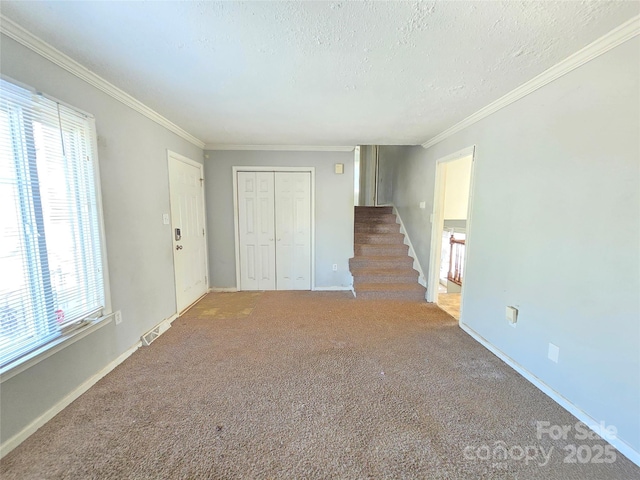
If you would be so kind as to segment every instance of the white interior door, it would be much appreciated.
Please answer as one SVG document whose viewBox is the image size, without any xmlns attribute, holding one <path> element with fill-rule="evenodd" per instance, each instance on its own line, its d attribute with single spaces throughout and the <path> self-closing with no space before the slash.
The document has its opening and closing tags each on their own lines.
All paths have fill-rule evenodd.
<svg viewBox="0 0 640 480">
<path fill-rule="evenodd" d="M 203 183 L 202 178 L 202 166 L 196 163 L 170 153 L 169 158 L 169 171 L 171 214 L 177 309 L 178 313 L 190 305 L 207 292 L 206 261 L 206 246 Z"/>
<path fill-rule="evenodd" d="M 276 290 L 276 285 L 275 267 L 276 268 L 274 224 L 274 172 L 237 172 L 238 213 L 239 245 L 240 267 L 240 284 L 242 290 Z"/>
<path fill-rule="evenodd" d="M 275 191 L 276 255 L 277 290 L 311 290 L 311 218 L 310 195 L 311 191 L 310 176 L 309 172 L 275 172 Z"/>
</svg>

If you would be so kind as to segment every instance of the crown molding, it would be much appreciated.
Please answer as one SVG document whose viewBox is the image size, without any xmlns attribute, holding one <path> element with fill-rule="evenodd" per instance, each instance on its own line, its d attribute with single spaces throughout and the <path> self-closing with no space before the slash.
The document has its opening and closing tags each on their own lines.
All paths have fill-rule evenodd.
<svg viewBox="0 0 640 480">
<path fill-rule="evenodd" d="M 552 67 L 466 118 L 460 122 L 445 130 L 422 144 L 422 148 L 428 148 L 511 104 L 599 56 L 640 34 L 640 15 L 634 17 Z"/>
<path fill-rule="evenodd" d="M 354 150 L 355 146 L 316 146 L 294 145 L 237 145 L 215 144 L 206 144 L 204 148 L 206 150 L 228 150 L 245 151 L 249 150 L 262 151 L 320 151 L 343 152 L 349 152 Z"/>
<path fill-rule="evenodd" d="M 204 149 L 205 143 L 145 105 L 133 97 L 96 74 L 17 24 L 4 16 L 0 15 L 0 32 L 50 61 L 84 81 L 138 112 L 196 146 Z"/>
</svg>

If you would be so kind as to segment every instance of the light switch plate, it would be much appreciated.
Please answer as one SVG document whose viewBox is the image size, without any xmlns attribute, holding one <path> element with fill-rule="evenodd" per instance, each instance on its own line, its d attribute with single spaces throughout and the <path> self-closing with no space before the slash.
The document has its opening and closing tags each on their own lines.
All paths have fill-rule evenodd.
<svg viewBox="0 0 640 480">
<path fill-rule="evenodd" d="M 426 202 L 423 201 L 419 203 L 419 208 L 421 209 L 425 209 L 426 207 Z"/>
<path fill-rule="evenodd" d="M 166 214 L 163 214 L 163 224 L 165 225 L 169 225 L 170 221 L 170 218 L 168 213 L 164 213 Z"/>
<path fill-rule="evenodd" d="M 340 163 L 336 163 L 335 166 L 335 173 L 338 174 L 343 174 L 344 172 L 344 164 Z"/>
<path fill-rule="evenodd" d="M 548 358 L 552 361 L 556 363 L 558 363 L 559 357 L 559 347 L 551 343 L 549 343 L 548 350 Z"/>
<path fill-rule="evenodd" d="M 511 306 L 507 306 L 506 309 L 506 318 L 509 323 L 515 326 L 516 322 L 517 322 L 518 310 L 516 307 Z"/>
</svg>

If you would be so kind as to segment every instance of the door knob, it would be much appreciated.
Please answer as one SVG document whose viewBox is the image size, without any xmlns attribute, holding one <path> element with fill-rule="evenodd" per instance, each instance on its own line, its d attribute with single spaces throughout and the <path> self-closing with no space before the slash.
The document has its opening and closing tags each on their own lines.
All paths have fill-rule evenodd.
<svg viewBox="0 0 640 480">
<path fill-rule="evenodd" d="M 183 246 L 181 245 L 177 245 L 176 248 L 176 250 L 182 250 L 183 248 Z"/>
</svg>

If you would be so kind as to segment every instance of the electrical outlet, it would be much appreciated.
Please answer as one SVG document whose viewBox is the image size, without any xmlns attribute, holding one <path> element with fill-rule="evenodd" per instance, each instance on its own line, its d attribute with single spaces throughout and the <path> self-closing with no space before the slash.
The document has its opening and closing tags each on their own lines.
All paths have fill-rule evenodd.
<svg viewBox="0 0 640 480">
<path fill-rule="evenodd" d="M 548 358 L 552 361 L 556 363 L 558 363 L 559 357 L 559 347 L 551 343 L 549 343 L 548 350 Z"/>
<path fill-rule="evenodd" d="M 337 264 L 333 264 L 332 269 L 334 270 L 332 271 L 337 271 Z"/>
<path fill-rule="evenodd" d="M 122 320 L 122 316 L 121 311 L 117 311 L 115 314 L 115 324 L 117 325 L 121 324 Z"/>
</svg>

